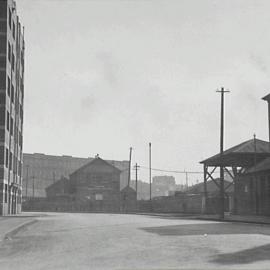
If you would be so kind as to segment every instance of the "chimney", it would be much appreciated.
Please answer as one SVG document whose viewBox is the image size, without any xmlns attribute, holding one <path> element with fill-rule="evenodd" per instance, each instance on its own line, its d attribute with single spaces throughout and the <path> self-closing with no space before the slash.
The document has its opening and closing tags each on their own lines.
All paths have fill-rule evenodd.
<svg viewBox="0 0 270 270">
<path fill-rule="evenodd" d="M 264 97 L 262 99 L 268 102 L 268 122 L 269 136 L 269 143 L 270 141 L 270 94 L 269 94 Z"/>
</svg>

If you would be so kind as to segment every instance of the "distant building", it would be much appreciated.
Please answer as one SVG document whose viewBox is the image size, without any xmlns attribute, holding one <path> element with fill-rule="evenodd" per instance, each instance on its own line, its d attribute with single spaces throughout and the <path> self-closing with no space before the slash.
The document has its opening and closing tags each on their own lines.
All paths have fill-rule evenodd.
<svg viewBox="0 0 270 270">
<path fill-rule="evenodd" d="M 16 8 L 16 3 L 11 0 L 1 0 L 0 3 L 0 215 L 13 214 L 19 213 L 21 209 L 22 183 L 22 170 L 23 158 L 22 154 L 23 136 L 23 115 L 24 93 L 24 53 L 25 49 L 24 36 L 24 30 L 20 23 Z"/>
<path fill-rule="evenodd" d="M 50 200 L 61 199 L 64 197 L 69 196 L 70 190 L 70 188 L 69 179 L 62 177 L 62 178 L 46 188 L 46 197 Z"/>
<path fill-rule="evenodd" d="M 28 152 L 23 154 L 24 159 L 23 170 L 23 198 L 46 198 L 46 188 L 54 183 L 62 177 L 69 178 L 69 175 L 79 168 L 93 160 L 93 158 L 83 158 L 75 157 L 64 155 L 62 156 L 48 155 L 40 153 L 29 154 Z M 120 178 L 120 185 L 121 189 L 127 185 L 128 179 L 128 173 L 129 161 L 118 161 L 108 160 L 107 162 L 116 167 L 121 171 Z"/>
<path fill-rule="evenodd" d="M 152 195 L 153 197 L 164 196 L 168 196 L 171 194 L 173 194 L 176 189 L 176 187 L 175 178 L 172 176 L 155 176 L 153 177 L 152 188 Z"/>
<path fill-rule="evenodd" d="M 87 211 L 106 211 L 104 212 L 116 211 L 116 212 L 120 211 L 120 177 L 121 171 L 117 168 L 101 158 L 97 157 L 86 164 L 74 172 L 70 176 L 70 193 L 74 200 L 76 206 Z"/>
<path fill-rule="evenodd" d="M 136 209 L 136 200 L 137 202 L 136 196 L 136 192 L 133 188 L 126 186 L 125 188 L 121 190 L 120 194 L 121 198 L 121 210 L 122 212 L 126 212 L 135 211 Z"/>
<path fill-rule="evenodd" d="M 137 187 L 137 199 L 140 200 L 149 200 L 150 196 L 150 185 L 147 183 L 140 180 L 138 180 Z M 130 183 L 130 185 L 135 191 L 136 189 L 136 183 L 133 179 Z"/>
</svg>

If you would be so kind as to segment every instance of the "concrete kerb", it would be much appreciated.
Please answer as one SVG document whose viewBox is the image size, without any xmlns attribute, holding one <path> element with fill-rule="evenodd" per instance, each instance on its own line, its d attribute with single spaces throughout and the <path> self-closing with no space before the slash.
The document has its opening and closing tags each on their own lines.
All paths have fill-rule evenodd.
<svg viewBox="0 0 270 270">
<path fill-rule="evenodd" d="M 150 213 L 145 212 L 139 213 L 141 212 L 131 212 L 126 214 L 144 215 L 160 217 L 165 217 L 163 218 L 169 217 L 183 219 L 192 219 L 208 221 L 223 222 L 229 222 L 254 224 L 269 225 L 270 225 L 270 218 L 266 220 L 260 219 L 256 219 L 256 217 L 253 221 L 252 218 L 248 218 L 244 216 L 236 217 L 230 216 L 224 217 L 226 218 L 222 220 L 216 215 L 200 215 L 196 214 L 178 213 L 154 213 L 148 212 Z"/>
<path fill-rule="evenodd" d="M 17 225 L 10 229 L 5 233 L 2 235 L 0 240 L 2 241 L 3 240 L 7 240 L 11 238 L 12 238 L 12 236 L 16 235 L 19 231 L 26 227 L 31 225 L 37 222 L 39 220 L 33 219 L 29 220 L 28 220 L 22 223 Z"/>
</svg>

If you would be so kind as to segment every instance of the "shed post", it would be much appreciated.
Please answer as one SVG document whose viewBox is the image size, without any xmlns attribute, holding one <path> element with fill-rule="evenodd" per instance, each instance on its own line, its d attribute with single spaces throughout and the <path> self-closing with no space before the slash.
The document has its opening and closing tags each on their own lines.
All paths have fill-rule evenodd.
<svg viewBox="0 0 270 270">
<path fill-rule="evenodd" d="M 203 214 L 207 213 L 208 209 L 207 208 L 207 167 L 204 163 L 204 194 L 202 204 L 202 213 L 205 213 Z"/>
</svg>

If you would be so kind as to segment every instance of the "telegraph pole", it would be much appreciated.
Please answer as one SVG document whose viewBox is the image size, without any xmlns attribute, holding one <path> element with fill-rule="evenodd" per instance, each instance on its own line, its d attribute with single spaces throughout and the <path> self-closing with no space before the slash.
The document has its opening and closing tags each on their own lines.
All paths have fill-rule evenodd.
<svg viewBox="0 0 270 270">
<path fill-rule="evenodd" d="M 152 198 L 151 181 L 152 183 L 151 176 L 151 141 L 149 144 L 149 177 L 150 191 L 149 190 L 150 194 L 149 193 L 150 196 L 150 202 Z"/>
<path fill-rule="evenodd" d="M 138 192 L 137 193 L 138 187 L 138 169 L 139 167 L 137 163 L 136 162 L 135 169 L 135 174 L 136 178 L 135 176 L 136 183 L 135 181 L 136 185 L 135 186 L 136 192 L 136 201 L 138 198 L 137 194 Z"/>
<path fill-rule="evenodd" d="M 34 187 L 35 176 L 33 176 L 32 179 L 32 195 L 34 199 L 35 193 L 35 185 Z"/>
<path fill-rule="evenodd" d="M 29 165 L 26 166 L 27 169 L 26 174 L 27 172 L 26 179 L 26 200 L 28 197 L 28 185 L 29 171 Z"/>
<path fill-rule="evenodd" d="M 225 208 L 224 203 L 224 169 L 223 160 L 224 142 L 224 93 L 227 93 L 231 91 L 228 91 L 224 90 L 224 87 L 221 87 L 221 90 L 217 90 L 217 92 L 221 94 L 221 112 L 220 139 L 220 163 L 221 161 L 220 170 L 220 219 L 223 220 L 224 218 L 224 212 Z"/>
<path fill-rule="evenodd" d="M 131 173 L 131 163 L 132 151 L 132 147 L 130 147 L 129 161 L 129 165 L 128 178 L 128 187 L 130 187 L 130 183 Z"/>
<path fill-rule="evenodd" d="M 254 166 L 255 170 L 254 174 L 255 182 L 255 207 L 256 213 L 257 215 L 259 211 L 259 207 L 258 203 L 259 199 L 258 191 L 257 174 L 256 170 L 257 166 L 257 151 L 256 138 L 256 134 L 254 134 L 254 140 L 253 138 L 254 144 Z"/>
</svg>

